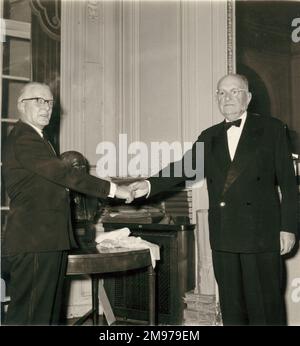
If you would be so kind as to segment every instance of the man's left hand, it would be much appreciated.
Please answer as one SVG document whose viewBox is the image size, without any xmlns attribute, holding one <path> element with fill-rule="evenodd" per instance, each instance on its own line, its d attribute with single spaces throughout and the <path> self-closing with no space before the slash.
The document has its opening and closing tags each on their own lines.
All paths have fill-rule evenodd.
<svg viewBox="0 0 300 346">
<path fill-rule="evenodd" d="M 294 234 L 289 232 L 281 231 L 280 234 L 280 254 L 283 255 L 284 255 L 290 252 L 294 246 L 295 244 L 296 238 Z"/>
<path fill-rule="evenodd" d="M 129 185 L 130 189 L 132 190 L 134 194 L 134 198 L 138 198 L 143 197 L 148 195 L 146 194 L 149 194 L 150 190 L 149 192 L 150 183 L 146 183 L 148 182 L 145 180 L 141 181 L 138 181 L 133 183 Z"/>
</svg>

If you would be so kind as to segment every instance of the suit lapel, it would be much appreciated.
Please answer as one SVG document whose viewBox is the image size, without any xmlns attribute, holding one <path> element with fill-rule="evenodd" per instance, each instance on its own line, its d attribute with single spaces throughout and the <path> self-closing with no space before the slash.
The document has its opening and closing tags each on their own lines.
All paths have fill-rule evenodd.
<svg viewBox="0 0 300 346">
<path fill-rule="evenodd" d="M 22 130 L 20 131 L 28 132 L 33 136 L 39 138 L 45 145 L 51 154 L 51 156 L 55 156 L 56 157 L 57 155 L 54 149 L 50 143 L 46 138 L 42 138 L 37 132 L 36 130 L 29 125 L 21 121 L 17 121 L 19 122 L 15 125 L 17 126 Z"/>
<path fill-rule="evenodd" d="M 223 122 L 219 124 L 219 128 L 214 136 L 212 137 L 211 148 L 212 155 L 211 156 L 213 162 L 216 167 L 222 181 L 224 181 L 226 177 L 226 174 L 231 162 L 228 145 L 226 136 L 226 132 L 224 129 Z"/>
<path fill-rule="evenodd" d="M 248 114 L 238 145 L 236 151 L 234 158 L 229 168 L 225 182 L 224 186 L 223 195 L 230 187 L 236 180 L 251 161 L 254 157 L 258 148 L 258 144 L 261 137 L 263 133 L 263 129 L 260 125 L 260 122 L 255 119 L 255 117 L 250 114 Z"/>
<path fill-rule="evenodd" d="M 43 138 L 44 143 L 46 144 L 48 148 L 51 152 L 52 156 L 57 156 L 56 152 L 50 141 L 47 140 L 49 139 Z"/>
<path fill-rule="evenodd" d="M 44 142 L 48 145 L 47 146 L 56 157 L 57 155 L 57 154 L 54 148 L 48 138 L 48 137 L 44 131 L 43 133 L 43 138 Z"/>
</svg>

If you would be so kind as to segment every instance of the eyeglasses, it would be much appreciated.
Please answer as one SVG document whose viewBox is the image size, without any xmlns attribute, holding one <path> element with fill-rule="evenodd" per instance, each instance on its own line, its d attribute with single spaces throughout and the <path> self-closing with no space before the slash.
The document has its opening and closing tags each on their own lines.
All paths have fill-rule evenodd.
<svg viewBox="0 0 300 346">
<path fill-rule="evenodd" d="M 81 169 L 85 169 L 88 167 L 86 165 L 82 164 L 81 165 L 76 162 L 71 164 L 72 168 Z"/>
<path fill-rule="evenodd" d="M 228 93 L 230 96 L 235 98 L 239 96 L 240 92 L 245 91 L 249 91 L 246 89 L 235 88 L 228 91 L 224 90 L 220 89 L 222 90 L 218 90 L 217 89 L 216 94 L 220 99 L 225 98 Z"/>
<path fill-rule="evenodd" d="M 26 101 L 34 100 L 39 106 L 42 106 L 46 104 L 50 107 L 53 107 L 54 101 L 52 100 L 47 100 L 43 98 L 37 97 L 33 97 L 35 98 L 29 98 L 21 100 L 21 102 Z"/>
</svg>

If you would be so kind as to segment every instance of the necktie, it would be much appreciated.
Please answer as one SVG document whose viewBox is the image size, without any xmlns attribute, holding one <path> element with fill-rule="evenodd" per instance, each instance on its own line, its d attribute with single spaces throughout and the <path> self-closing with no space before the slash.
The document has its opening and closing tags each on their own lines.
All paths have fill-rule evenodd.
<svg viewBox="0 0 300 346">
<path fill-rule="evenodd" d="M 46 142 L 51 149 L 55 154 L 57 156 L 56 152 L 53 147 L 50 141 L 49 140 L 47 135 L 45 131 L 42 130 L 43 137 Z"/>
<path fill-rule="evenodd" d="M 237 120 L 230 122 L 224 122 L 224 127 L 226 131 L 232 126 L 235 126 L 240 127 L 242 119 L 241 121 L 241 119 L 237 119 Z"/>
</svg>

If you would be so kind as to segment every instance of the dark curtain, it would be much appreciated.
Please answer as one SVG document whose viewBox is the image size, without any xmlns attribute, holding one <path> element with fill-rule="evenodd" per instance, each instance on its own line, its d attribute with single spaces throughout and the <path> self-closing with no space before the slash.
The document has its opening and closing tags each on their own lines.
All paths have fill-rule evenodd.
<svg viewBox="0 0 300 346">
<path fill-rule="evenodd" d="M 61 7 L 61 0 L 31 0 L 32 18 L 32 73 L 33 81 L 41 82 L 50 86 L 54 97 L 55 102 L 50 123 L 45 130 L 50 140 L 58 153 L 59 151 L 59 139 L 60 117 L 60 29 Z"/>
</svg>

